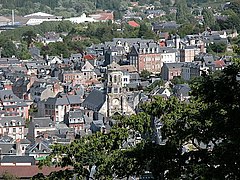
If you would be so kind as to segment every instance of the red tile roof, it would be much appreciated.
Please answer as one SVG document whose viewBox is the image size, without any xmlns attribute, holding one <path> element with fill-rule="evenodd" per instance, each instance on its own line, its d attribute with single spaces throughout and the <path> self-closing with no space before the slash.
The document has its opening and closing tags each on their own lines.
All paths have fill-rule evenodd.
<svg viewBox="0 0 240 180">
<path fill-rule="evenodd" d="M 220 68 L 225 66 L 226 65 L 224 61 L 222 60 L 217 60 L 213 63 L 215 63 L 215 67 Z"/>
<path fill-rule="evenodd" d="M 88 54 L 83 57 L 83 58 L 87 60 L 92 60 L 96 59 L 96 56 L 89 54 Z"/>
<path fill-rule="evenodd" d="M 101 13 L 89 15 L 91 17 L 95 19 L 95 20 L 102 21 L 106 21 L 110 20 L 113 21 L 114 19 L 114 17 L 113 12 L 101 12 Z"/>
<path fill-rule="evenodd" d="M 40 173 L 42 173 L 44 175 L 48 175 L 52 172 L 57 171 L 68 169 L 69 168 L 53 167 L 44 167 L 41 169 L 38 168 L 38 166 L 0 166 L 0 177 L 6 172 L 19 178 L 28 178 L 32 177 L 37 174 Z"/>
<path fill-rule="evenodd" d="M 133 27 L 139 27 L 140 26 L 137 22 L 133 21 L 128 21 L 128 24 Z"/>
</svg>

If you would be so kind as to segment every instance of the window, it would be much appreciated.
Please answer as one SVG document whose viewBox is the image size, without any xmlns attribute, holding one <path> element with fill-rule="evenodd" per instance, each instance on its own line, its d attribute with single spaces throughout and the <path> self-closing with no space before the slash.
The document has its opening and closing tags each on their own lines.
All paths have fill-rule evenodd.
<svg viewBox="0 0 240 180">
<path fill-rule="evenodd" d="M 114 92 L 112 93 L 118 93 L 118 88 L 114 88 L 113 90 Z"/>
<path fill-rule="evenodd" d="M 16 132 L 16 128 L 13 128 L 13 132 L 15 133 Z"/>
</svg>

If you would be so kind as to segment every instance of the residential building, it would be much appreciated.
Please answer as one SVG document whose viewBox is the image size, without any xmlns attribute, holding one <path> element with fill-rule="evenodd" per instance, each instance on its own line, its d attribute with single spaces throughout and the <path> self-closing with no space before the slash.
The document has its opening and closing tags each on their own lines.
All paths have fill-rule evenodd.
<svg viewBox="0 0 240 180">
<path fill-rule="evenodd" d="M 133 46 L 130 53 L 129 53 L 128 57 L 130 65 L 132 65 L 136 67 L 139 73 L 140 71 L 146 70 L 153 73 L 153 74 L 157 74 L 161 72 L 161 63 L 160 46 L 156 43 L 140 43 L 137 45 L 133 45 Z"/>
<path fill-rule="evenodd" d="M 64 71 L 62 74 L 61 81 L 64 83 L 71 83 L 75 85 L 77 84 L 81 84 L 82 82 L 82 72 L 77 70 L 75 71 Z"/>
<path fill-rule="evenodd" d="M 38 107 L 38 116 L 41 117 L 50 117 L 56 122 L 63 122 L 65 118 L 65 116 L 70 110 L 71 109 L 79 109 L 82 102 L 82 100 L 79 95 L 78 95 L 58 94 L 56 97 L 49 97 L 49 98 L 39 102 Z"/>
<path fill-rule="evenodd" d="M 67 115 L 66 123 L 70 128 L 74 128 L 75 132 L 75 134 L 79 134 L 81 130 L 84 130 L 85 119 L 84 115 L 83 110 L 79 110 L 81 109 L 77 110 L 69 111 Z"/>
<path fill-rule="evenodd" d="M 19 139 L 24 139 L 25 127 L 25 122 L 23 118 L 19 116 L 7 116 L 3 117 L 0 117 L 0 135 L 6 135 L 12 137 L 14 140 Z"/>
<path fill-rule="evenodd" d="M 182 67 L 184 63 L 163 63 L 162 71 L 161 73 L 163 80 L 167 80 L 168 81 L 172 79 L 176 76 L 181 76 L 182 68 Z"/>
<path fill-rule="evenodd" d="M 185 48 L 181 49 L 180 50 L 180 61 L 183 62 L 191 62 L 193 61 L 195 56 L 199 54 L 200 54 L 201 51 L 199 50 L 201 49 L 196 46 L 186 46 Z"/>
<path fill-rule="evenodd" d="M 40 117 L 36 118 L 36 117 L 30 120 L 28 131 L 27 138 L 32 142 L 34 142 L 36 137 L 39 136 L 40 136 L 44 133 L 43 132 L 49 131 L 53 131 L 56 130 L 55 126 L 55 122 L 49 117 Z"/>
<path fill-rule="evenodd" d="M 31 103 L 32 105 L 31 101 L 26 101 L 17 97 L 13 92 L 12 90 L 0 90 L 0 112 L 2 117 L 5 116 L 20 116 L 24 118 L 25 119 L 27 119 L 29 116 L 28 110 L 29 110 Z"/>
<path fill-rule="evenodd" d="M 195 77 L 197 77 L 201 75 L 201 64 L 200 64 L 197 62 L 192 62 L 188 63 L 184 63 L 182 67 L 181 77 L 185 80 L 188 81 Z"/>
</svg>

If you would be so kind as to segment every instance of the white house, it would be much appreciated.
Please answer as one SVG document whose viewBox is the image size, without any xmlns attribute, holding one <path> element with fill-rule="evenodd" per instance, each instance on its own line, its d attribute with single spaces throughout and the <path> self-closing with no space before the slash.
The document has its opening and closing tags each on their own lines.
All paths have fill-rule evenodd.
<svg viewBox="0 0 240 180">
<path fill-rule="evenodd" d="M 77 23 L 77 24 L 81 23 L 90 22 L 96 22 L 96 20 L 95 19 L 91 17 L 87 17 L 85 13 L 84 13 L 79 17 L 72 17 L 65 20 L 67 20 L 71 21 L 73 23 Z"/>
<path fill-rule="evenodd" d="M 60 16 L 56 16 L 49 14 L 41 12 L 36 12 L 38 13 L 28 14 L 30 15 L 26 15 L 23 17 L 28 19 L 28 20 L 26 24 L 27 25 L 38 25 L 46 21 L 62 21 L 62 17 Z"/>
<path fill-rule="evenodd" d="M 15 117 L 11 116 L 0 117 L 0 135 L 6 135 L 11 137 L 16 140 L 17 139 L 24 139 L 25 123 L 22 117 L 18 116 Z"/>
</svg>

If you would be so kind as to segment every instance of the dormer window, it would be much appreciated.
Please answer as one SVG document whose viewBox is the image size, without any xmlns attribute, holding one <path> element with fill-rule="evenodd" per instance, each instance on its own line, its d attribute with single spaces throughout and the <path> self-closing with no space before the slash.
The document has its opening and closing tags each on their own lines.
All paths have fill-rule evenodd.
<svg viewBox="0 0 240 180">
<path fill-rule="evenodd" d="M 9 125 L 7 121 L 5 124 L 5 126 L 8 126 Z"/>
<path fill-rule="evenodd" d="M 14 126 L 16 125 L 15 121 L 11 121 L 11 125 Z"/>
</svg>

